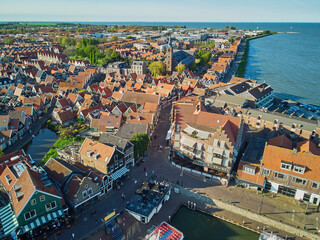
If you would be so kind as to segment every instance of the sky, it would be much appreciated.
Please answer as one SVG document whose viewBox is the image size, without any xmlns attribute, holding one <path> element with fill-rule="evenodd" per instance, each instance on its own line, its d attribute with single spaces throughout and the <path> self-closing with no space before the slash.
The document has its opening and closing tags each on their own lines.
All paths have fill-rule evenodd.
<svg viewBox="0 0 320 240">
<path fill-rule="evenodd" d="M 221 0 L 122 0 L 36 0 L 0 0 L 0 21 L 62 21 L 66 22 L 75 21 L 89 22 L 108 21 L 117 21 L 168 22 L 320 22 L 320 0 L 229 0 L 225 1 Z"/>
</svg>

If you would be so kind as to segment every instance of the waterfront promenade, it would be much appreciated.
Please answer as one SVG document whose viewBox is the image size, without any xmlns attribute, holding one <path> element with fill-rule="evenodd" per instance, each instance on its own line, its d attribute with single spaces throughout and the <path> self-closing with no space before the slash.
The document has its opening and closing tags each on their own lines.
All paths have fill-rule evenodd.
<svg viewBox="0 0 320 240">
<path fill-rule="evenodd" d="M 126 181 L 120 190 L 114 190 L 107 195 L 103 197 L 99 204 L 94 207 L 97 213 L 93 218 L 89 213 L 94 209 L 88 209 L 87 212 L 77 217 L 76 222 L 70 229 L 64 229 L 58 239 L 72 239 L 72 233 L 75 234 L 75 239 L 85 239 L 90 237 L 101 228 L 103 224 L 96 224 L 96 220 L 100 221 L 104 217 L 115 209 L 123 212 L 125 204 L 121 196 L 123 192 L 128 200 L 132 198 L 136 190 L 145 178 L 144 167 L 150 175 L 153 170 L 158 178 L 174 183 L 182 181 L 184 187 L 209 197 L 235 206 L 241 209 L 248 210 L 254 213 L 258 213 L 258 206 L 262 199 L 262 195 L 255 191 L 231 186 L 227 187 L 221 185 L 218 181 L 214 182 L 204 182 L 202 177 L 185 172 L 181 175 L 181 170 L 176 167 L 172 166 L 168 159 L 169 147 L 164 148 L 162 151 L 150 148 L 144 163 L 137 167 L 134 167 L 129 173 L 130 179 Z M 261 214 L 269 218 L 292 226 L 301 229 L 306 228 L 308 232 L 313 233 L 317 232 L 317 218 L 320 218 L 320 214 L 316 212 L 315 207 L 311 206 L 308 208 L 309 215 L 304 214 L 306 206 L 304 205 L 299 206 L 294 199 L 278 195 L 268 194 L 263 197 L 263 202 L 261 210 Z M 156 225 L 165 220 L 172 214 L 181 202 L 193 201 L 193 197 L 180 194 L 173 194 L 169 201 L 165 204 L 163 209 L 152 220 L 148 225 L 144 225 L 133 220 L 134 228 L 129 230 L 131 235 L 129 236 L 143 235 L 152 225 Z M 244 217 L 222 209 L 214 210 L 217 214 L 225 213 L 225 217 L 232 219 L 237 222 L 242 223 L 243 221 L 248 222 L 247 227 L 256 229 L 264 227 L 264 222 L 259 223 Z M 160 136 L 153 143 L 165 146 L 165 140 L 167 132 L 170 126 L 169 120 L 160 120 L 156 132 Z M 162 111 L 162 119 L 169 119 L 171 106 L 167 106 Z M 285 231 L 268 227 L 269 231 L 279 232 L 283 236 L 293 237 L 293 233 L 285 233 Z M 201 200 L 195 199 L 199 204 L 201 207 Z M 56 239 L 53 235 L 51 239 Z M 127 225 L 130 225 L 128 221 Z"/>
</svg>

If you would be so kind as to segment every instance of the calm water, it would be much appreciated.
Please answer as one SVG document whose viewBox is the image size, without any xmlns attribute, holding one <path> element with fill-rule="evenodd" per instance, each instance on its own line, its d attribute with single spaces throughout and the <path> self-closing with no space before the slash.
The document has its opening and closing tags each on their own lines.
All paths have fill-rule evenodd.
<svg viewBox="0 0 320 240">
<path fill-rule="evenodd" d="M 179 230 L 182 231 L 185 237 L 185 240 L 195 240 L 197 239 L 206 240 L 256 240 L 260 237 L 258 234 L 248 230 L 216 218 L 200 212 L 191 210 L 183 206 L 178 210 L 176 214 L 173 218 L 171 224 Z"/>
<path fill-rule="evenodd" d="M 320 28 L 320 24 L 302 24 L 296 26 L 292 23 L 293 29 L 290 30 L 298 33 L 282 33 L 275 35 L 250 41 L 248 58 L 248 62 L 245 73 L 246 78 L 254 79 L 260 82 L 264 81 L 272 86 L 275 92 L 286 98 L 302 102 L 320 105 Z"/>
<path fill-rule="evenodd" d="M 55 132 L 51 131 L 50 129 L 46 128 L 46 124 L 33 139 L 31 142 L 30 142 L 23 148 L 27 154 L 30 154 L 32 158 L 36 163 L 40 162 L 45 155 L 51 148 L 58 138 L 58 137 Z"/>
</svg>

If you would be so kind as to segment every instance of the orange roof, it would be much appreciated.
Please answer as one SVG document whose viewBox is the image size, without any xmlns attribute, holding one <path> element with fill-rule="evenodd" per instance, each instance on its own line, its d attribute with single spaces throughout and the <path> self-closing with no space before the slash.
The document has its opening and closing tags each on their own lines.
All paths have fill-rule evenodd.
<svg viewBox="0 0 320 240">
<path fill-rule="evenodd" d="M 152 113 L 144 113 L 130 112 L 128 116 L 126 122 L 133 123 L 140 123 L 152 125 L 154 120 L 154 114 Z"/>
<path fill-rule="evenodd" d="M 267 144 L 265 148 L 262 160 L 263 166 L 265 168 L 270 169 L 287 174 L 288 174 L 307 179 L 320 182 L 319 166 L 320 160 L 320 155 L 315 155 L 309 152 L 293 151 L 293 150 L 271 145 Z M 292 162 L 290 163 L 306 166 L 306 170 L 304 174 L 302 174 L 291 171 L 284 170 L 280 168 L 281 165 L 281 161 Z M 298 147 L 300 145 L 300 149 L 306 143 L 300 144 L 298 143 Z"/>
<path fill-rule="evenodd" d="M 112 147 L 92 140 L 88 138 L 86 138 L 83 143 L 79 151 L 80 154 L 88 156 L 88 151 L 92 150 L 93 152 L 91 156 L 94 161 L 93 155 L 99 153 L 98 157 L 97 155 L 97 160 L 95 160 L 106 164 L 109 162 L 115 150 L 115 147 Z"/>
</svg>

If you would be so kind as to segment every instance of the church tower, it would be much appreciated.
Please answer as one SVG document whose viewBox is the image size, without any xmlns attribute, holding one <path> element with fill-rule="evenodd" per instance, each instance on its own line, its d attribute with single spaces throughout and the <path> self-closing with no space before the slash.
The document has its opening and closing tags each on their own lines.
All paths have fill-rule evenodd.
<svg viewBox="0 0 320 240">
<path fill-rule="evenodd" d="M 173 70 L 173 50 L 171 42 L 171 38 L 170 36 L 168 44 L 168 48 L 166 49 L 165 60 L 164 62 L 166 67 L 166 72 L 169 74 L 171 74 Z"/>
</svg>

